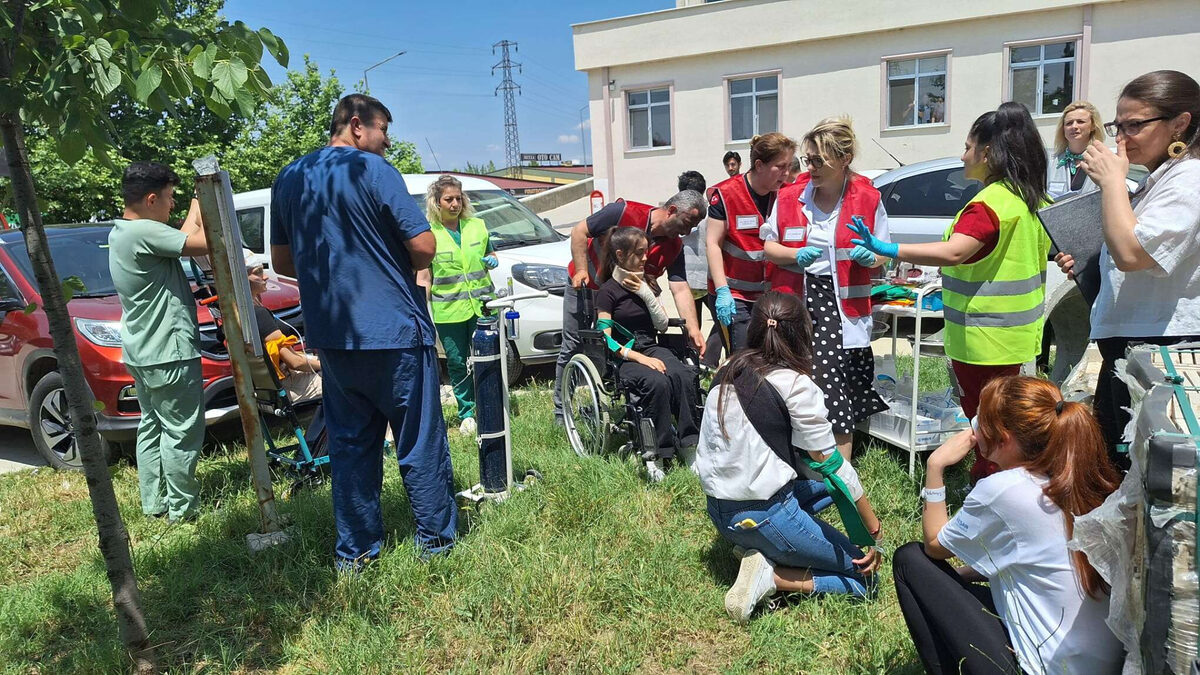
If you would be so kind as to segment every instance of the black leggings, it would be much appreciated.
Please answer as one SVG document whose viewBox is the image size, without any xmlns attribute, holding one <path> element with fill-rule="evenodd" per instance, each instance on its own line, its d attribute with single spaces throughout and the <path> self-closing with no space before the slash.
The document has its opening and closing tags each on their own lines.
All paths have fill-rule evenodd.
<svg viewBox="0 0 1200 675">
<path fill-rule="evenodd" d="M 639 404 L 647 417 L 653 421 L 657 440 L 657 458 L 668 458 L 674 456 L 677 445 L 681 447 L 694 445 L 698 438 L 698 421 L 695 416 L 697 397 L 696 374 L 676 358 L 670 349 L 653 344 L 645 345 L 640 339 L 634 348 L 640 353 L 661 360 L 667 368 L 665 374 L 643 365 L 629 361 L 621 363 L 618 373 L 619 378 L 630 394 L 634 403 Z"/>
<path fill-rule="evenodd" d="M 926 555 L 922 544 L 913 542 L 900 547 L 894 556 L 893 573 L 900 606 L 910 633 L 926 672 L 936 675 L 943 673 L 962 673 L 967 675 L 1019 673 L 1004 624 L 998 617 L 989 589 L 983 585 L 964 581 L 946 561 L 934 560 Z"/>
</svg>

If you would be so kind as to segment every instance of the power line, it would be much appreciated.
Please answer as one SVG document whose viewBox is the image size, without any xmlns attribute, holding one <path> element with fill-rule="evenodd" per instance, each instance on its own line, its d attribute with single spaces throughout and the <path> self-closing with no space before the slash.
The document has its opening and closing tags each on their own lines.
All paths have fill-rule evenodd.
<svg viewBox="0 0 1200 675">
<path fill-rule="evenodd" d="M 492 67 L 492 74 L 498 68 L 503 72 L 503 78 L 501 84 L 496 87 L 495 93 L 504 92 L 504 117 L 506 162 L 508 163 L 512 177 L 521 178 L 520 159 L 520 147 L 518 132 L 514 92 L 520 93 L 520 86 L 514 83 L 512 79 L 512 70 L 515 66 L 520 74 L 521 65 L 512 61 L 510 57 L 509 47 L 517 52 L 517 43 L 506 40 L 493 44 L 493 54 L 496 47 L 500 47 L 502 56 L 501 61 Z"/>
</svg>

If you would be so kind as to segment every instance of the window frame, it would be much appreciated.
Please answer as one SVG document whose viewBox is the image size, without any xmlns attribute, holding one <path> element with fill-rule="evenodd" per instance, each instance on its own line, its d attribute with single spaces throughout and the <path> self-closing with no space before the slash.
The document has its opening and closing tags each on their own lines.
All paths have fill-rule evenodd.
<svg viewBox="0 0 1200 675">
<path fill-rule="evenodd" d="M 621 94 L 625 109 L 624 120 L 624 148 L 626 152 L 653 152 L 667 150 L 673 150 L 676 130 L 674 96 L 674 82 L 658 82 L 656 83 L 644 84 L 622 87 Z M 649 146 L 634 146 L 632 135 L 633 129 L 630 123 L 630 113 L 632 109 L 630 102 L 630 94 L 647 93 L 647 104 L 637 104 L 636 109 L 643 109 L 647 111 L 647 127 Z M 653 138 L 652 109 L 656 106 L 667 106 L 670 131 L 669 144 L 661 146 L 653 146 Z M 668 101 L 655 103 L 650 101 L 650 93 L 666 89 Z"/>
<path fill-rule="evenodd" d="M 1041 75 L 1037 80 L 1038 84 L 1035 102 L 1040 110 L 1042 104 L 1044 79 L 1044 68 L 1046 64 L 1073 63 L 1072 89 L 1068 103 L 1080 99 L 1081 83 L 1081 74 L 1083 70 L 1083 33 L 1011 42 L 1004 43 L 1003 56 L 1004 66 L 1003 70 L 1002 101 L 1014 100 L 1012 82 L 1014 69 L 1012 59 L 1012 49 L 1027 47 L 1041 47 L 1041 55 L 1035 66 L 1030 66 L 1028 62 L 1024 62 L 1016 69 L 1027 70 L 1036 67 Z M 1044 47 L 1047 45 L 1074 42 L 1074 57 L 1045 60 Z M 1056 119 L 1063 113 L 1059 112 L 1046 113 L 1030 110 L 1031 116 L 1035 119 Z"/>
<path fill-rule="evenodd" d="M 235 207 L 235 219 L 237 220 L 239 231 L 244 247 L 259 255 L 268 255 L 267 247 L 268 209 L 267 205 L 250 205 L 237 210 Z M 241 219 L 241 214 L 249 211 L 259 211 L 261 218 L 261 231 L 259 234 L 260 247 L 264 250 L 255 250 L 254 247 L 246 245 L 245 240 L 245 234 L 242 230 Z M 269 267 L 269 264 L 264 264 L 264 268 Z"/>
<path fill-rule="evenodd" d="M 723 76 L 724 111 L 725 123 L 725 137 L 727 145 L 745 145 L 756 135 L 766 133 L 758 128 L 758 98 L 761 92 L 757 90 L 754 80 L 761 77 L 775 76 L 776 82 L 776 87 L 774 91 L 776 100 L 776 115 L 777 127 L 782 127 L 782 113 L 784 109 L 782 101 L 782 69 L 777 69 L 735 74 Z M 732 104 L 734 95 L 740 98 L 749 96 L 752 100 L 753 127 L 751 137 L 739 139 L 732 136 Z M 752 91 L 747 94 L 732 94 L 731 87 L 732 82 L 747 79 L 752 80 Z"/>
<path fill-rule="evenodd" d="M 880 72 L 881 76 L 880 85 L 881 100 L 880 113 L 880 130 L 885 131 L 935 128 L 951 126 L 951 109 L 952 49 L 946 48 L 919 52 L 885 56 L 881 58 Z M 888 63 L 911 60 L 918 60 L 917 68 L 919 72 L 919 59 L 937 57 L 944 56 L 947 61 L 943 73 L 945 80 L 943 108 L 943 121 L 936 123 L 901 125 L 890 125 L 890 91 L 889 84 L 893 79 L 888 73 Z M 923 74 L 917 72 L 910 76 L 898 76 L 894 79 L 905 79 L 911 77 L 914 81 L 914 103 L 919 90 L 919 79 Z"/>
</svg>

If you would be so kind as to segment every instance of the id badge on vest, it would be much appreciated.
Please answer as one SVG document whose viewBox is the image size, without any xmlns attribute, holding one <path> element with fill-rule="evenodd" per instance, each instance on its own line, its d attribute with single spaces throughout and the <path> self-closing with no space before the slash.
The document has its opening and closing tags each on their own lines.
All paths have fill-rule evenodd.
<svg viewBox="0 0 1200 675">
<path fill-rule="evenodd" d="M 805 241 L 808 227 L 804 226 L 800 226 L 794 227 L 785 228 L 783 232 L 782 239 L 783 242 L 801 242 Z"/>
<path fill-rule="evenodd" d="M 757 216 L 751 215 L 740 215 L 736 217 L 735 226 L 736 230 L 740 231 L 747 230 L 759 230 L 759 221 Z"/>
</svg>

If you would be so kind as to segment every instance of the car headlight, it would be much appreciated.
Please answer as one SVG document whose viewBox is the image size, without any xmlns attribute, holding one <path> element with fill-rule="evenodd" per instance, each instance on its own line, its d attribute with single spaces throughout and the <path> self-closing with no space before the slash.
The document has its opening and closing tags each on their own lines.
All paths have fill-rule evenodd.
<svg viewBox="0 0 1200 675">
<path fill-rule="evenodd" d="M 549 291 L 562 289 L 569 283 L 570 279 L 566 267 L 553 265 L 519 263 L 512 267 L 512 275 L 514 279 L 537 290 Z"/>
<path fill-rule="evenodd" d="M 78 318 L 74 319 L 76 328 L 81 335 L 94 344 L 105 347 L 121 347 L 120 321 L 108 321 Z"/>
</svg>

